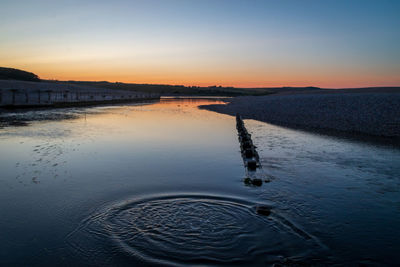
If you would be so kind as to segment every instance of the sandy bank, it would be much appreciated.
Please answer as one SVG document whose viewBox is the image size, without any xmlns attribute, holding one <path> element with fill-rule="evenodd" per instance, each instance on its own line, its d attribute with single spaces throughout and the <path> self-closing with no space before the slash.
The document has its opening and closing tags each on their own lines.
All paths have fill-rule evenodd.
<svg viewBox="0 0 400 267">
<path fill-rule="evenodd" d="M 335 92 L 333 93 L 311 93 L 279 95 L 259 96 L 249 96 L 230 99 L 227 105 L 214 105 L 202 106 L 202 108 L 226 114 L 234 115 L 239 112 L 243 118 L 263 121 L 280 125 L 312 129 L 333 130 L 354 133 L 359 133 L 378 136 L 395 137 L 400 137 L 400 92 L 353 92 L 349 93 L 343 92 Z"/>
</svg>

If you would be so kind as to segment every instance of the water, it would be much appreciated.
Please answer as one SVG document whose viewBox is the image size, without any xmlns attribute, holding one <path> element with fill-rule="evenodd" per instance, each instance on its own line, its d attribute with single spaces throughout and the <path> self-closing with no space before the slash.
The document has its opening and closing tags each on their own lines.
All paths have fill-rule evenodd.
<svg viewBox="0 0 400 267">
<path fill-rule="evenodd" d="M 245 174 L 236 133 L 234 117 L 197 109 L 198 105 L 221 103 L 215 99 L 162 99 L 160 103 L 21 112 L 1 114 L 0 145 L 0 265 L 12 266 L 63 265 L 121 266 L 136 265 L 211 265 L 334 264 L 399 264 L 400 238 L 400 150 L 397 148 L 297 131 L 249 120 L 245 124 L 258 148 L 264 173 L 272 179 L 261 187 L 244 186 L 243 179 Z M 256 205 L 265 205 L 272 208 L 269 217 L 255 213 Z"/>
</svg>

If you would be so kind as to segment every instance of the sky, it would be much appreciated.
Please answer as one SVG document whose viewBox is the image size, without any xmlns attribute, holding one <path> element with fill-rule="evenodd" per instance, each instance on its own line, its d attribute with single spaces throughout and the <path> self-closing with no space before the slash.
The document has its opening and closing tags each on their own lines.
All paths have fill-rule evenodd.
<svg viewBox="0 0 400 267">
<path fill-rule="evenodd" d="M 0 66 L 17 68 L 33 72 L 43 79 L 100 81 L 208 86 L 213 85 L 245 87 L 298 86 L 316 86 L 328 88 L 339 88 L 373 86 L 400 86 L 400 0 L 394 0 L 225 0 L 98 0 L 94 1 L 84 0 L 0 0 Z"/>
</svg>

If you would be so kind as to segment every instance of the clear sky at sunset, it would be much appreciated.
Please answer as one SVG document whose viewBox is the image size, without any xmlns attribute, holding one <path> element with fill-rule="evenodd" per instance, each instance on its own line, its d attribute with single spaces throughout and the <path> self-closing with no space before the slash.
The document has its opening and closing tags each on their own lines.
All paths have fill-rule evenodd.
<svg viewBox="0 0 400 267">
<path fill-rule="evenodd" d="M 308 86 L 335 87 L 400 86 L 400 1 L 374 0 L 291 0 L 257 1 L 211 0 L 164 0 L 154 1 L 114 0 L 81 1 L 67 0 L 0 0 L 0 66 L 18 68 L 33 72 L 46 79 L 75 80 L 102 80 L 141 83 L 155 83 L 197 85 L 215 85 L 256 87 L 269 86 Z"/>
</svg>

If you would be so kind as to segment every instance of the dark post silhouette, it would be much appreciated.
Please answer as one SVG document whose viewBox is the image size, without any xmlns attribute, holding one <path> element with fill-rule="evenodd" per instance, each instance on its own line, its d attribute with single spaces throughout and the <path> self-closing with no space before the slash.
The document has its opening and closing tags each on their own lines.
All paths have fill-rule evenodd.
<svg viewBox="0 0 400 267">
<path fill-rule="evenodd" d="M 48 93 L 48 101 L 50 104 L 51 98 L 51 92 L 53 91 L 50 90 L 45 91 Z"/>
<path fill-rule="evenodd" d="M 15 105 L 15 97 L 17 90 L 15 89 L 13 89 L 11 90 L 12 94 L 12 104 Z"/>
</svg>

